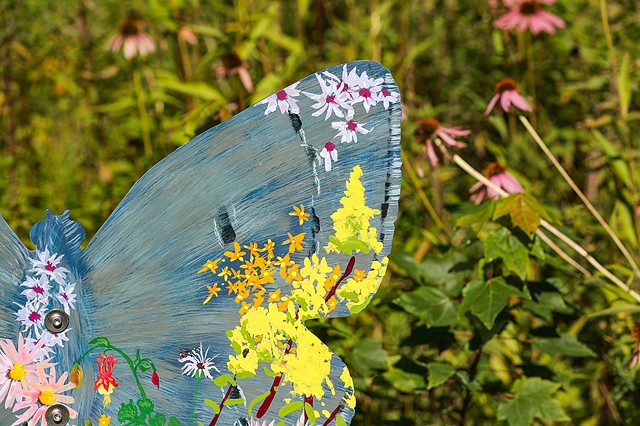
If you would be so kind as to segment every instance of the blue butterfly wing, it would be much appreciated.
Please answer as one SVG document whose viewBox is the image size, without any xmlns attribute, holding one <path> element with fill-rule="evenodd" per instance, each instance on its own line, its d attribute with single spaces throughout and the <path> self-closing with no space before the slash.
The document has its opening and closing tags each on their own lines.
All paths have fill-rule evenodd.
<svg viewBox="0 0 640 426">
<path fill-rule="evenodd" d="M 335 67 L 303 79 L 288 92 L 283 91 L 195 138 L 157 164 L 137 182 L 82 253 L 65 250 L 79 288 L 83 313 L 64 360 L 68 362 L 91 349 L 107 344 L 129 355 L 133 364 L 142 365 L 136 382 L 122 356 L 113 372 L 119 384 L 106 408 L 101 397 L 91 391 L 97 350 L 81 362 L 87 381 L 76 395 L 79 420 L 96 420 L 104 413 L 126 425 L 142 392 L 154 403 L 153 412 L 177 417 L 185 424 L 193 424 L 195 419 L 206 424 L 215 416 L 213 405 L 204 399 L 220 403 L 228 387 L 182 374 L 179 356 L 194 355 L 201 346 L 221 374 L 230 374 L 226 366 L 230 355 L 237 355 L 226 333 L 238 326 L 240 319 L 237 295 L 228 288 L 219 273 L 197 273 L 207 260 L 218 259 L 231 265 L 233 253 L 253 242 L 263 245 L 270 240 L 276 243 L 273 256 L 286 256 L 293 236 L 304 234 L 303 246 L 291 253 L 290 260 L 301 265 L 323 257 L 331 267 L 338 266 L 352 286 L 376 268 L 364 305 L 354 293 L 340 297 L 330 311 L 318 311 L 316 316 L 341 316 L 362 308 L 379 283 L 384 269 L 380 267 L 390 250 L 400 185 L 400 104 L 397 86 L 388 71 L 375 62 L 361 61 Z M 338 234 L 331 217 L 344 203 L 347 182 L 361 181 L 367 205 L 378 212 L 371 217 L 371 231 L 378 247 L 371 251 L 358 238 L 353 253 L 325 251 Z M 354 411 L 344 403 L 353 393 L 343 362 L 331 355 L 329 380 L 322 385 L 325 396 L 313 406 L 324 417 L 318 421 L 334 424 L 336 410 L 348 424 Z M 255 413 L 262 404 L 247 408 L 247 404 L 272 387 L 275 378 L 260 369 L 255 376 L 239 382 L 245 402 L 222 408 L 218 424 L 230 425 Z M 340 77 L 354 83 L 365 77 L 375 88 L 376 102 L 352 104 L 353 117 L 348 110 L 328 112 L 333 106 L 322 107 L 317 97 L 330 87 L 341 89 L 343 106 L 350 89 L 337 83 Z M 293 387 L 284 383 L 262 420 L 286 418 L 289 425 L 301 414 L 281 412 Z M 292 280 L 276 274 L 273 282 L 266 285 L 271 293 L 280 288 L 283 297 L 292 293 Z M 224 290 L 203 306 L 210 285 L 222 285 Z M 309 217 L 304 220 L 292 215 L 294 206 L 304 206 Z M 324 345 L 308 337 L 305 342 L 322 353 Z M 160 389 L 151 385 L 153 369 L 160 375 Z M 361 277 L 354 281 L 356 269 Z"/>
</svg>

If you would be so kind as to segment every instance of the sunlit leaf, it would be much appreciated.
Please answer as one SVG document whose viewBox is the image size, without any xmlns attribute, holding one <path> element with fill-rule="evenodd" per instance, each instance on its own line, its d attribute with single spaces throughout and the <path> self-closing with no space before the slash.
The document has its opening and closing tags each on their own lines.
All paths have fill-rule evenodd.
<svg viewBox="0 0 640 426">
<path fill-rule="evenodd" d="M 560 402 L 553 398 L 553 394 L 561 385 L 535 377 L 533 378 L 522 378 L 515 382 L 512 388 L 513 399 L 504 400 L 498 405 L 497 416 L 498 420 L 506 420 L 510 426 L 528 426 L 533 422 L 535 418 L 546 421 L 565 421 L 570 420 L 562 408 Z"/>
</svg>

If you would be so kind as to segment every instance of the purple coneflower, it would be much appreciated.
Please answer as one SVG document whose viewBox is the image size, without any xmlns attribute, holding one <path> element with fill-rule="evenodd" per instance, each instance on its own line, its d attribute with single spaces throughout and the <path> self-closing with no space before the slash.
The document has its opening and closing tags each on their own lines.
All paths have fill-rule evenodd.
<svg viewBox="0 0 640 426">
<path fill-rule="evenodd" d="M 119 30 L 119 34 L 110 40 L 107 45 L 114 53 L 119 51 L 122 46 L 125 59 L 129 60 L 133 58 L 137 55 L 143 57 L 155 51 L 155 46 L 152 40 L 142 29 L 143 21 L 139 19 L 132 12 L 120 25 Z"/>
<path fill-rule="evenodd" d="M 553 14 L 543 9 L 541 5 L 550 5 L 554 4 L 556 0 L 503 0 L 504 5 L 511 9 L 494 22 L 494 27 L 503 30 L 508 30 L 517 29 L 520 33 L 528 29 L 535 35 L 544 32 L 550 34 L 554 34 L 557 28 L 565 28 L 565 21 Z"/>
<path fill-rule="evenodd" d="M 496 163 L 490 163 L 485 172 L 485 176 L 487 176 L 488 180 L 508 193 L 512 194 L 516 193 L 520 193 L 524 191 L 522 187 L 515 177 L 506 171 L 506 168 Z M 499 199 L 500 195 L 493 189 L 486 186 L 481 182 L 478 182 L 470 188 L 471 200 L 478 204 L 479 204 L 484 200 L 485 196 L 490 199 Z"/>
<path fill-rule="evenodd" d="M 522 111 L 531 111 L 532 107 L 517 90 L 515 81 L 511 79 L 504 79 L 496 84 L 495 89 L 496 93 L 490 101 L 485 111 L 485 115 L 489 115 L 500 99 L 500 107 L 506 112 L 510 112 L 511 105 Z"/>
<path fill-rule="evenodd" d="M 447 151 L 433 141 L 438 138 L 446 147 L 453 148 L 465 148 L 466 144 L 456 139 L 456 137 L 468 136 L 471 132 L 460 127 L 443 127 L 437 119 L 433 118 L 428 118 L 421 120 L 413 134 L 418 141 L 426 145 L 428 160 L 433 167 L 437 166 L 440 160 L 438 154 L 439 153 L 443 158 L 447 159 L 451 158 Z"/>
</svg>

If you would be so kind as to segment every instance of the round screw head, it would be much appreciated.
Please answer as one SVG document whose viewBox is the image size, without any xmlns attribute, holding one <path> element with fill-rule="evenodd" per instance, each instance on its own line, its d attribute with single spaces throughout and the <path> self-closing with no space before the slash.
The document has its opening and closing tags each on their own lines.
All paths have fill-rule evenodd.
<svg viewBox="0 0 640 426">
<path fill-rule="evenodd" d="M 69 317 L 64 311 L 57 309 L 49 311 L 45 317 L 45 326 L 49 332 L 54 333 L 60 333 L 64 331 L 68 328 L 69 324 Z"/>
<path fill-rule="evenodd" d="M 68 423 L 70 418 L 70 414 L 68 408 L 63 405 L 57 404 L 58 405 L 53 405 L 48 408 L 45 414 L 46 423 L 50 426 L 64 426 Z"/>
</svg>

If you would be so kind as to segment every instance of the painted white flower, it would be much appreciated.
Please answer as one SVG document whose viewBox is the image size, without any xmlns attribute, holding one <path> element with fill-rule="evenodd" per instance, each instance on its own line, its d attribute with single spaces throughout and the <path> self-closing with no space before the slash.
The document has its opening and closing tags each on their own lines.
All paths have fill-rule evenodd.
<svg viewBox="0 0 640 426">
<path fill-rule="evenodd" d="M 183 375 L 200 378 L 205 377 L 208 379 L 213 380 L 210 370 L 220 371 L 215 365 L 213 361 L 217 356 L 217 355 L 209 359 L 208 354 L 209 348 L 204 352 L 201 342 L 199 348 L 194 348 L 187 356 L 179 358 L 179 362 L 184 363 L 182 370 Z"/>
<path fill-rule="evenodd" d="M 401 95 L 397 92 L 392 92 L 385 88 L 381 88 L 383 89 L 378 93 L 378 100 L 383 102 L 384 109 L 388 109 L 391 103 L 394 103 L 399 102 L 400 96 Z"/>
<path fill-rule="evenodd" d="M 332 127 L 339 131 L 335 137 L 340 136 L 343 143 L 357 142 L 357 134 L 367 134 L 372 130 L 365 129 L 363 126 L 367 123 L 359 123 L 353 120 L 353 113 L 347 114 L 346 121 L 332 122 Z"/>
<path fill-rule="evenodd" d="M 46 345 L 44 340 L 31 337 L 27 337 L 25 340 L 25 345 L 29 350 L 33 352 L 34 360 L 40 363 L 44 360 L 48 359 L 55 354 L 52 348 Z"/>
<path fill-rule="evenodd" d="M 58 294 L 56 294 L 56 298 L 60 303 L 63 307 L 64 311 L 69 315 L 71 309 L 75 309 L 76 298 L 76 294 L 74 293 L 75 283 L 68 283 L 66 284 L 61 284 L 59 290 Z"/>
<path fill-rule="evenodd" d="M 327 71 L 324 71 L 323 74 L 330 79 L 337 83 L 337 90 L 342 93 L 346 93 L 349 99 L 354 100 L 357 95 L 359 87 L 360 82 L 360 78 L 357 74 L 357 70 L 356 67 L 352 68 L 351 71 L 347 71 L 347 65 L 345 64 L 342 71 L 342 76 L 343 77 L 339 78 L 333 74 Z"/>
<path fill-rule="evenodd" d="M 271 423 L 267 424 L 267 420 L 262 421 L 262 422 L 258 419 L 256 419 L 252 417 L 252 418 L 249 419 L 249 426 L 274 426 L 275 422 L 275 420 L 272 420 Z"/>
<path fill-rule="evenodd" d="M 319 155 L 324 159 L 324 165 L 327 172 L 331 171 L 332 167 L 332 161 L 337 162 L 338 160 L 338 153 L 335 144 L 329 141 L 328 140 Z"/>
<path fill-rule="evenodd" d="M 25 327 L 24 331 L 28 331 L 32 327 L 35 329 L 41 329 L 43 326 L 45 313 L 44 312 L 45 306 L 36 300 L 32 300 L 27 302 L 24 306 L 17 304 L 21 307 L 15 315 L 17 316 L 17 320 L 21 322 Z"/>
<path fill-rule="evenodd" d="M 22 287 L 26 287 L 26 289 L 22 291 L 22 295 L 26 296 L 28 301 L 36 300 L 43 303 L 43 304 L 47 304 L 49 299 L 51 295 L 50 292 L 51 288 L 48 277 L 45 275 L 40 275 L 39 277 L 27 276 L 24 282 L 20 283 Z"/>
<path fill-rule="evenodd" d="M 56 346 L 64 347 L 64 342 L 70 341 L 66 334 L 71 329 L 69 328 L 60 333 L 51 333 L 46 329 L 40 330 L 36 330 L 35 335 L 37 341 L 42 341 L 46 347 L 52 348 Z"/>
<path fill-rule="evenodd" d="M 300 110 L 297 104 L 297 99 L 294 98 L 300 95 L 300 91 L 296 88 L 299 82 L 297 82 L 285 88 L 261 101 L 260 104 L 268 104 L 264 114 L 267 115 L 279 108 L 281 113 L 284 114 L 289 112 L 297 114 Z"/>
<path fill-rule="evenodd" d="M 320 75 L 316 74 L 316 77 L 323 93 L 319 94 L 314 94 L 306 92 L 303 92 L 306 96 L 317 102 L 310 107 L 312 108 L 318 110 L 311 115 L 315 117 L 319 116 L 326 112 L 325 121 L 333 114 L 341 118 L 345 117 L 345 113 L 341 110 L 345 109 L 348 113 L 353 110 L 352 106 L 349 103 L 348 93 L 338 90 L 338 83 L 335 81 L 324 81 Z"/>
<path fill-rule="evenodd" d="M 362 102 L 366 112 L 369 112 L 370 107 L 375 106 L 380 99 L 379 93 L 381 92 L 382 88 L 381 84 L 385 81 L 381 78 L 375 79 L 368 77 L 366 70 L 360 77 L 358 95 L 354 102 L 354 103 Z"/>
<path fill-rule="evenodd" d="M 33 272 L 39 276 L 44 275 L 48 276 L 50 280 L 54 280 L 61 284 L 66 281 L 66 273 L 70 272 L 66 268 L 59 266 L 64 255 L 50 254 L 47 247 L 44 252 L 36 251 L 38 259 L 30 259 L 33 267 L 29 272 Z"/>
</svg>

